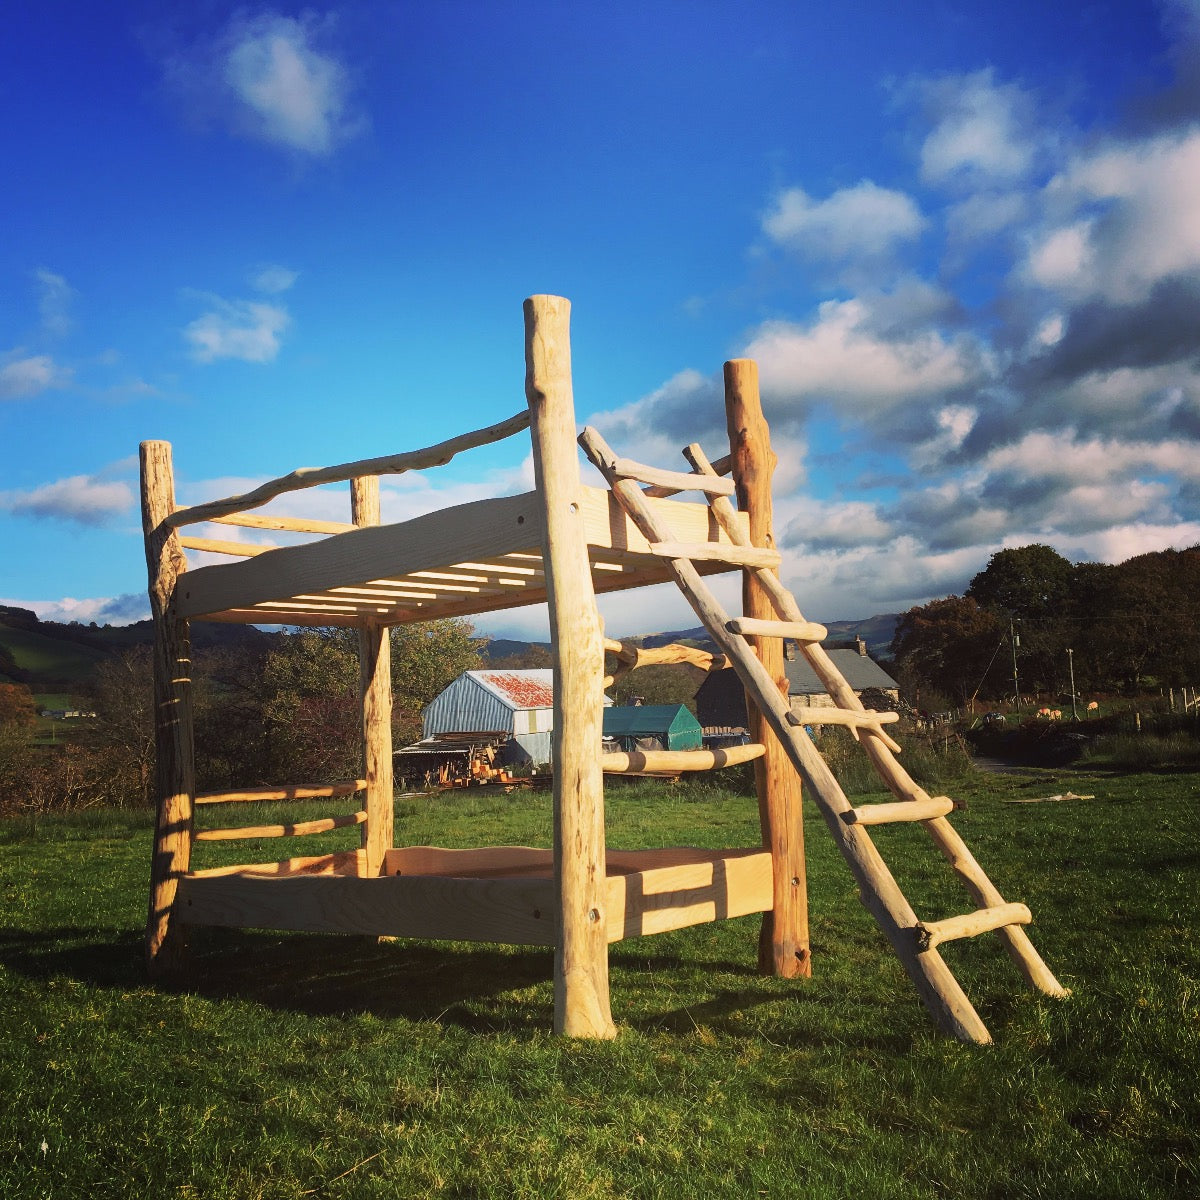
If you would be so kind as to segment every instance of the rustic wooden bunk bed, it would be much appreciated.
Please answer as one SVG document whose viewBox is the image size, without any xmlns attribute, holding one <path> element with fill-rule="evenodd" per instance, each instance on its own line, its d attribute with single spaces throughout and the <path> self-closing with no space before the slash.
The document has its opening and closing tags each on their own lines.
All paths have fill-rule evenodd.
<svg viewBox="0 0 1200 1200">
<path fill-rule="evenodd" d="M 944 818 L 954 803 L 924 794 L 896 764 L 884 714 L 866 714 L 819 649 L 824 629 L 805 621 L 777 580 L 770 497 L 771 451 L 751 361 L 725 364 L 730 457 L 714 467 L 697 447 L 688 447 L 691 473 L 660 470 L 617 458 L 591 429 L 579 439 L 609 487 L 583 486 L 578 466 L 566 300 L 539 295 L 525 302 L 528 410 L 498 425 L 420 451 L 293 473 L 244 495 L 189 508 L 175 507 L 170 445 L 151 441 L 141 446 L 143 514 L 156 643 L 157 816 L 147 931 L 148 962 L 156 972 L 180 964 L 187 925 L 216 925 L 554 946 L 555 1029 L 572 1036 L 611 1037 L 606 947 L 618 940 L 756 912 L 764 914 L 758 959 L 763 970 L 789 976 L 809 974 L 799 776 L 806 778 L 873 911 L 940 1026 L 962 1038 L 985 1042 L 989 1035 L 934 948 L 942 941 L 996 928 L 1029 981 L 1050 994 L 1064 994 L 1019 927 L 1030 919 L 1025 906 L 1005 904 Z M 554 660 L 554 848 L 494 847 L 466 850 L 394 845 L 389 626 L 548 601 Z M 196 795 L 189 676 L 189 624 L 194 620 L 353 627 L 360 631 L 364 775 L 355 781 Z M 605 650 L 616 656 L 615 673 L 635 665 L 643 651 L 604 639 L 594 595 L 673 580 L 683 589 L 725 653 L 704 661 L 736 668 L 747 687 L 753 744 L 728 750 L 601 755 Z M 614 850 L 604 840 L 603 774 L 705 769 L 754 759 L 763 837 L 760 845 L 725 849 Z M 379 524 L 378 476 L 435 466 L 461 452 L 529 428 L 537 487 L 530 493 L 465 504 L 390 526 Z M 852 728 L 899 802 L 852 809 L 780 693 L 783 636 L 797 638 L 841 706 L 821 716 Z M 864 831 L 865 824 L 921 819 L 983 908 L 940 922 L 918 922 Z M 191 846 L 200 839 L 302 835 L 350 824 L 362 826 L 359 850 L 193 871 Z M 195 830 L 195 805 L 360 793 L 361 811 L 302 824 Z M 259 516 L 253 511 L 284 492 L 337 481 L 351 483 L 352 523 Z M 318 541 L 270 550 L 179 533 L 206 521 L 321 535 Z M 704 574 L 743 570 L 744 616 L 730 620 L 701 582 Z M 243 556 L 239 561 L 188 569 L 187 550 Z M 673 499 L 680 492 L 699 492 L 702 502 Z M 660 657 L 696 658 L 681 647 Z"/>
</svg>

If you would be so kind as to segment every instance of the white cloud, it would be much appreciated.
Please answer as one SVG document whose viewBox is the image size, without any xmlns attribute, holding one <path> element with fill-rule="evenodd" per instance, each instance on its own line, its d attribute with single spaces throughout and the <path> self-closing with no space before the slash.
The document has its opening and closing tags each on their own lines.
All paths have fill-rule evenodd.
<svg viewBox="0 0 1200 1200">
<path fill-rule="evenodd" d="M 1063 539 L 1061 552 L 1072 558 L 1113 563 L 1119 563 L 1138 555 L 1168 549 L 1182 549 L 1200 544 L 1200 521 L 1183 521 L 1160 524 L 1140 522 L 1113 526 L 1091 532 L 1081 537 Z"/>
<path fill-rule="evenodd" d="M 1090 290 L 1094 283 L 1093 274 L 1094 254 L 1091 242 L 1092 224 L 1091 220 L 1085 220 L 1053 230 L 1031 249 L 1027 265 L 1028 275 L 1036 283 L 1049 288 L 1070 291 Z"/>
<path fill-rule="evenodd" d="M 1066 329 L 1065 321 L 1061 313 L 1056 313 L 1048 316 L 1041 322 L 1035 331 L 1033 341 L 1036 346 L 1044 349 L 1055 345 L 1062 340 Z"/>
<path fill-rule="evenodd" d="M 936 596 L 962 591 L 971 577 L 982 567 L 980 548 L 970 547 L 935 553 L 917 538 L 901 534 L 885 545 L 865 545 L 852 548 L 786 555 L 781 569 L 784 581 L 793 591 L 804 614 L 816 620 L 861 619 L 880 613 L 901 611 Z"/>
<path fill-rule="evenodd" d="M 791 400 L 835 401 L 857 418 L 872 418 L 881 408 L 919 399 L 928 400 L 983 381 L 985 369 L 976 345 L 965 337 L 949 341 L 936 331 L 919 331 L 884 339 L 871 330 L 871 309 L 862 299 L 821 303 L 816 324 L 805 327 L 782 321 L 765 322 L 753 336 L 745 354 L 759 361 L 764 392 Z"/>
<path fill-rule="evenodd" d="M 9 353 L 9 361 L 0 366 L 0 400 L 12 400 L 33 397 L 47 390 L 66 386 L 71 381 L 72 371 L 55 363 L 51 356 L 43 355 L 17 357 L 22 352 L 15 350 Z"/>
<path fill-rule="evenodd" d="M 1017 479 L 1089 484 L 1099 480 L 1111 483 L 1138 473 L 1174 475 L 1182 479 L 1200 480 L 1200 456 L 1194 443 L 1181 439 L 1170 439 L 1159 441 L 1128 441 L 1095 437 L 1079 439 L 1073 429 L 1053 432 L 1032 432 L 1015 443 L 997 448 L 986 456 L 982 466 L 990 473 L 1004 472 Z"/>
<path fill-rule="evenodd" d="M 1014 180 L 1027 174 L 1033 165 L 1038 147 L 1033 132 L 1033 105 L 1027 93 L 1016 84 L 996 84 L 991 68 L 968 74 L 929 81 L 921 85 L 926 111 L 936 123 L 922 145 L 920 156 L 922 178 L 935 184 L 956 181 L 974 184 L 992 180 Z"/>
<path fill-rule="evenodd" d="M 345 131 L 344 122 L 346 84 L 344 68 L 333 58 L 316 50 L 312 44 L 313 30 L 310 23 L 272 14 L 263 14 L 250 20 L 237 32 L 225 63 L 225 78 L 250 111 L 257 115 L 258 136 L 316 155 L 327 155 Z"/>
<path fill-rule="evenodd" d="M 973 428 L 978 417 L 978 410 L 973 407 L 964 405 L 951 405 L 940 408 L 934 416 L 938 433 L 913 449 L 911 456 L 914 465 L 920 469 L 927 469 L 937 466 L 949 455 L 960 449 Z"/>
<path fill-rule="evenodd" d="M 135 502 L 134 492 L 127 483 L 95 476 L 77 475 L 46 484 L 28 491 L 14 490 L 0 492 L 0 507 L 15 515 L 72 521 L 89 526 L 100 525 L 132 508 Z"/>
<path fill-rule="evenodd" d="M 1015 227 L 1029 214 L 1029 196 L 1020 192 L 978 192 L 947 209 L 946 222 L 948 237 L 958 245 L 989 237 Z"/>
<path fill-rule="evenodd" d="M 1047 207 L 1072 214 L 1056 223 L 1032 244 L 1024 270 L 1033 281 L 1082 299 L 1097 295 L 1116 303 L 1132 303 L 1144 299 L 1156 283 L 1173 276 L 1200 273 L 1200 207 L 1194 202 L 1200 188 L 1200 129 L 1114 145 L 1094 153 L 1080 155 L 1046 187 Z"/>
<path fill-rule="evenodd" d="M 137 621 L 149 619 L 151 614 L 148 598 L 143 594 L 124 594 L 115 597 L 83 598 L 64 597 L 53 600 L 0 599 L 0 605 L 21 607 L 33 611 L 42 621 L 91 623 L 118 625 L 127 625 Z"/>
<path fill-rule="evenodd" d="M 192 358 L 204 364 L 225 358 L 236 358 L 247 362 L 262 363 L 273 361 L 280 348 L 280 339 L 290 322 L 288 311 L 281 306 L 252 301 L 225 301 L 218 297 L 210 297 L 213 309 L 193 321 L 183 330 L 184 337 L 192 346 Z"/>
<path fill-rule="evenodd" d="M 299 275 L 297 271 L 272 263 L 261 268 L 253 274 L 250 280 L 250 284 L 255 290 L 269 294 L 278 294 L 288 290 L 293 286 Z"/>
<path fill-rule="evenodd" d="M 775 242 L 814 259 L 839 261 L 887 257 L 901 244 L 916 240 L 926 223 L 914 201 L 905 193 L 881 187 L 867 179 L 852 187 L 842 189 L 823 200 L 814 200 L 800 187 L 789 188 L 776 196 L 773 208 L 762 219 L 762 229 Z"/>
<path fill-rule="evenodd" d="M 597 429 L 618 453 L 648 464 L 682 470 L 689 469 L 681 454 L 682 448 L 695 440 L 708 447 L 712 457 L 721 457 L 728 449 L 715 449 L 724 434 L 723 387 L 717 378 L 687 368 L 678 372 L 653 392 L 622 408 L 589 414 L 585 422 Z M 595 483 L 598 478 L 589 466 L 584 467 L 585 482 Z"/>
<path fill-rule="evenodd" d="M 805 497 L 780 506 L 780 513 L 787 513 L 787 522 L 780 541 L 787 548 L 804 547 L 815 549 L 832 547 L 844 548 L 877 545 L 888 542 L 893 533 L 893 526 L 880 516 L 877 505 L 869 501 L 831 501 Z"/>
<path fill-rule="evenodd" d="M 39 286 L 39 307 L 43 331 L 49 336 L 60 337 L 69 332 L 73 324 L 70 312 L 70 307 L 76 293 L 61 275 L 56 274 L 44 268 L 38 268 L 34 273 Z"/>
<path fill-rule="evenodd" d="M 365 126 L 365 121 L 352 108 L 349 70 L 329 46 L 334 22 L 306 13 L 296 18 L 267 10 L 250 16 L 240 11 L 216 37 L 195 44 L 168 58 L 163 65 L 168 84 L 180 95 L 190 116 L 202 123 L 217 119 L 236 133 L 314 158 L 327 157 Z"/>
</svg>

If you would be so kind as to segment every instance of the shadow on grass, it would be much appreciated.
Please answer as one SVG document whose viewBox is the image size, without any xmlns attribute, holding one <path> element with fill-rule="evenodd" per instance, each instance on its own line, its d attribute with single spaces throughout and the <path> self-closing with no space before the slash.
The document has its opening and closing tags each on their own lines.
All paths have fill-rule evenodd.
<svg viewBox="0 0 1200 1200">
<path fill-rule="evenodd" d="M 437 1021 L 475 1029 L 514 1030 L 550 1025 L 550 996 L 543 1002 L 509 995 L 550 981 L 553 955 L 545 950 L 466 948 L 402 942 L 379 944 L 362 938 L 207 929 L 193 933 L 186 970 L 150 983 L 144 969 L 142 937 L 132 931 L 62 927 L 38 932 L 0 932 L 0 966 L 34 981 L 66 977 L 94 987 L 128 989 L 152 987 L 165 994 L 201 996 L 213 1000 L 246 1001 L 277 1011 L 309 1015 L 357 1015 Z"/>
<path fill-rule="evenodd" d="M 313 1016 L 369 1016 L 441 1024 L 474 1032 L 531 1035 L 548 1033 L 553 1022 L 552 952 L 544 949 L 398 941 L 385 943 L 349 936 L 214 929 L 192 930 L 188 969 L 178 975 L 151 982 L 145 972 L 141 934 L 100 928 L 62 927 L 41 931 L 0 931 L 0 967 L 36 982 L 65 977 L 94 988 L 127 991 L 152 988 L 162 994 L 255 1004 L 275 1012 Z M 610 969 L 615 1018 L 619 1026 L 645 1034 L 690 1035 L 702 1028 L 735 1040 L 767 1038 L 775 1044 L 817 1046 L 846 1038 L 845 1025 L 832 1037 L 820 1010 L 831 998 L 817 981 L 778 981 L 760 977 L 752 960 L 736 962 L 672 952 L 646 953 L 644 942 L 637 951 L 613 956 Z M 856 1021 L 853 1036 L 877 1048 L 904 1048 L 913 1031 L 894 1027 L 881 1037 L 877 1024 Z M 776 1022 L 764 1010 L 781 1005 L 798 1007 Z"/>
<path fill-rule="evenodd" d="M 168 995 L 194 995 L 217 1001 L 244 1001 L 275 1011 L 314 1016 L 359 1015 L 436 1022 L 472 1030 L 512 1033 L 546 1031 L 552 1027 L 552 952 L 544 949 L 471 946 L 402 941 L 378 943 L 366 938 L 218 929 L 191 930 L 188 967 L 179 974 L 152 982 L 146 977 L 141 934 L 101 928 L 60 927 L 41 931 L 0 931 L 0 964 L 10 972 L 38 981 L 65 977 L 96 988 L 128 990 L 152 987 Z M 674 972 L 677 979 L 695 971 L 699 962 L 673 955 L 639 956 L 634 964 L 614 967 L 633 991 L 657 972 Z M 681 1011 L 624 1022 L 640 1028 L 691 1030 L 695 1023 Z M 712 972 L 755 974 L 749 965 L 705 961 L 702 969 Z M 748 1006 L 774 999 L 746 994 L 728 1002 L 731 1012 L 739 1000 Z"/>
</svg>

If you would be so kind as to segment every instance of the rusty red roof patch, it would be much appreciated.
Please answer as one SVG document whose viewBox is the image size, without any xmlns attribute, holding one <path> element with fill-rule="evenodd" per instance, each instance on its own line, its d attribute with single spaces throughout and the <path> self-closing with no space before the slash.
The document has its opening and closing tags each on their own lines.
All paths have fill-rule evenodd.
<svg viewBox="0 0 1200 1200">
<path fill-rule="evenodd" d="M 528 671 L 473 671 L 474 676 L 498 693 L 515 708 L 548 708 L 553 706 L 552 672 L 548 668 Z"/>
</svg>

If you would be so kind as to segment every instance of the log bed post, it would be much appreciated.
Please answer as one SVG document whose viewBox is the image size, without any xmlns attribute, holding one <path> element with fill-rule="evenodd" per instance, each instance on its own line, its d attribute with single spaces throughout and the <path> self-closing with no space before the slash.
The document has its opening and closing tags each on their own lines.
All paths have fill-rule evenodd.
<svg viewBox="0 0 1200 1200">
<path fill-rule="evenodd" d="M 746 701 L 750 742 L 764 744 L 767 752 L 753 763 L 763 843 L 772 853 L 774 909 L 764 914 L 760 934 L 758 959 L 761 972 L 784 977 L 810 977 L 811 969 L 800 779 L 760 710 L 747 692 Z M 757 364 L 749 358 L 724 363 L 725 401 L 732 471 L 739 508 L 748 514 L 750 542 L 756 547 L 775 549 L 771 481 L 776 462 L 760 400 Z M 747 639 L 785 698 L 788 694 L 782 638 L 751 637 Z M 778 615 L 765 589 L 752 572 L 744 572 L 743 613 L 753 619 L 778 620 Z"/>
<path fill-rule="evenodd" d="M 595 601 L 582 514 L 569 344 L 569 301 L 543 294 L 525 300 L 526 397 L 529 405 L 536 485 L 546 515 L 543 549 L 553 651 L 554 723 L 552 738 L 554 817 L 554 867 L 558 912 L 555 964 L 555 1032 L 577 1037 L 614 1038 L 609 999 L 603 782 L 600 760 L 602 729 L 603 634 Z"/>
<path fill-rule="evenodd" d="M 372 877 L 381 874 L 385 853 L 393 847 L 393 815 L 392 702 L 390 636 L 388 627 L 367 620 L 359 628 L 360 691 L 366 788 L 365 809 L 367 817 L 361 833 L 366 875 Z M 380 525 L 379 481 L 377 475 L 351 479 L 352 522 L 358 527 Z"/>
<path fill-rule="evenodd" d="M 146 441 L 140 445 L 142 513 L 150 600 L 155 629 L 154 651 L 155 777 L 156 818 L 151 866 L 151 883 L 146 932 L 146 963 L 152 974 L 161 974 L 181 966 L 184 952 L 183 928 L 171 919 L 179 878 L 190 869 L 195 788 L 189 623 L 176 612 L 176 584 L 186 568 L 186 560 L 177 532 L 165 523 L 175 508 L 171 447 L 166 441 Z"/>
</svg>

